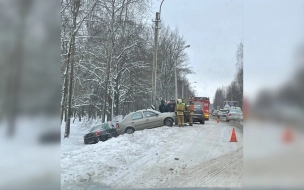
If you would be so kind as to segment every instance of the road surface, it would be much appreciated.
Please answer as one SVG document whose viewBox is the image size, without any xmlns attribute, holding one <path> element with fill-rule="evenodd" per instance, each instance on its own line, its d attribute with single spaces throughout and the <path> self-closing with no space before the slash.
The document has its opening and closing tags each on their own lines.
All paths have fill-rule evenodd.
<svg viewBox="0 0 304 190">
<path fill-rule="evenodd" d="M 83 145 L 82 136 L 78 137 L 80 129 L 73 127 L 75 133 L 71 132 L 71 139 L 64 139 L 62 143 L 62 189 L 75 189 L 100 187 L 109 188 L 165 188 L 188 187 L 242 187 L 243 151 L 243 140 L 242 127 L 236 127 L 231 123 L 221 121 L 218 123 L 213 118 L 209 121 L 206 121 L 205 125 L 199 124 L 195 124 L 194 126 L 181 128 L 177 127 L 163 127 L 141 131 L 137 131 L 132 135 L 125 134 L 113 139 L 93 145 Z M 229 142 L 231 136 L 232 128 L 235 128 L 238 142 Z M 72 134 L 78 135 L 73 137 Z"/>
</svg>

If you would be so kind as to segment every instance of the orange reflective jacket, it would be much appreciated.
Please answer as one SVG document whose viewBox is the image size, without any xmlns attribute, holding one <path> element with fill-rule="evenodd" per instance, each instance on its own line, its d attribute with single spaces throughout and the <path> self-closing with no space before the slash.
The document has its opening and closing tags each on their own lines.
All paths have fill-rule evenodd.
<svg viewBox="0 0 304 190">
<path fill-rule="evenodd" d="M 195 108 L 194 105 L 190 105 L 190 112 L 194 112 Z"/>
</svg>

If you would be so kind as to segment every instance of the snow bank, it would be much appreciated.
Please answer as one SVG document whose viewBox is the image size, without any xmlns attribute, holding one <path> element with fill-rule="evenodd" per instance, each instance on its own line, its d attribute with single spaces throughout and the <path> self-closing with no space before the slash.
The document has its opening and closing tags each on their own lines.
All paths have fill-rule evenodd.
<svg viewBox="0 0 304 190">
<path fill-rule="evenodd" d="M 61 172 L 62 188 L 67 189 L 76 189 L 91 188 L 90 184 L 101 187 L 126 188 L 148 188 L 155 187 L 158 183 L 163 185 L 159 187 L 169 187 L 164 181 L 170 174 L 172 178 L 181 175 L 181 170 L 175 168 L 188 167 L 194 167 L 207 161 L 236 150 L 242 147 L 242 136 L 237 129 L 238 143 L 229 143 L 232 128 L 225 123 L 216 124 L 212 121 L 202 125 L 195 125 L 191 127 L 177 128 L 179 127 L 162 127 L 140 131 L 136 131 L 133 135 L 125 134 L 107 141 L 91 145 L 83 145 L 83 136 L 86 132 L 85 129 L 76 123 L 72 125 L 70 138 L 62 140 Z"/>
</svg>

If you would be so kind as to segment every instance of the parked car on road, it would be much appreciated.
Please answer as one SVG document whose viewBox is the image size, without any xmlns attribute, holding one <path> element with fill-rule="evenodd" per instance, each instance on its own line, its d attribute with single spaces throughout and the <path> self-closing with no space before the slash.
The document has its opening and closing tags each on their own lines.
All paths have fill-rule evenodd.
<svg viewBox="0 0 304 190">
<path fill-rule="evenodd" d="M 239 107 L 231 107 L 227 110 L 240 110 L 241 112 L 241 108 Z"/>
<path fill-rule="evenodd" d="M 157 111 L 150 109 L 143 109 L 145 110 L 140 110 L 131 113 L 126 116 L 125 117 L 121 122 L 117 122 L 116 125 L 119 134 L 123 134 L 126 133 L 131 134 L 135 132 L 133 131 L 148 129 L 162 126 L 166 125 L 167 126 L 172 126 L 174 121 L 175 116 L 175 112 L 169 112 L 161 113 Z"/>
<path fill-rule="evenodd" d="M 116 137 L 119 135 L 117 130 L 115 126 L 110 122 L 105 123 L 101 124 L 100 124 L 93 127 L 92 128 L 89 132 L 89 133 L 84 136 L 84 144 L 94 143 L 98 143 L 100 141 L 105 141 L 112 137 Z"/>
<path fill-rule="evenodd" d="M 231 120 L 239 121 L 243 119 L 243 114 L 241 110 L 239 109 L 230 109 L 226 116 L 226 121 L 229 122 Z"/>
<path fill-rule="evenodd" d="M 220 110 L 215 110 L 212 112 L 212 116 L 217 116 L 219 111 Z"/>
<path fill-rule="evenodd" d="M 218 113 L 218 116 L 221 117 L 226 117 L 228 110 L 226 109 L 220 109 Z"/>
</svg>

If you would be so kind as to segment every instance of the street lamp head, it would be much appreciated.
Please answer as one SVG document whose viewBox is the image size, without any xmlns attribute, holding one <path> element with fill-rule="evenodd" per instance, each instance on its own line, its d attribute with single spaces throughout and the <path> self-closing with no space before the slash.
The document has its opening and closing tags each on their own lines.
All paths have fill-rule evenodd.
<svg viewBox="0 0 304 190">
<path fill-rule="evenodd" d="M 185 45 L 185 48 L 189 48 L 190 46 L 191 45 L 187 45 L 186 47 Z"/>
</svg>

